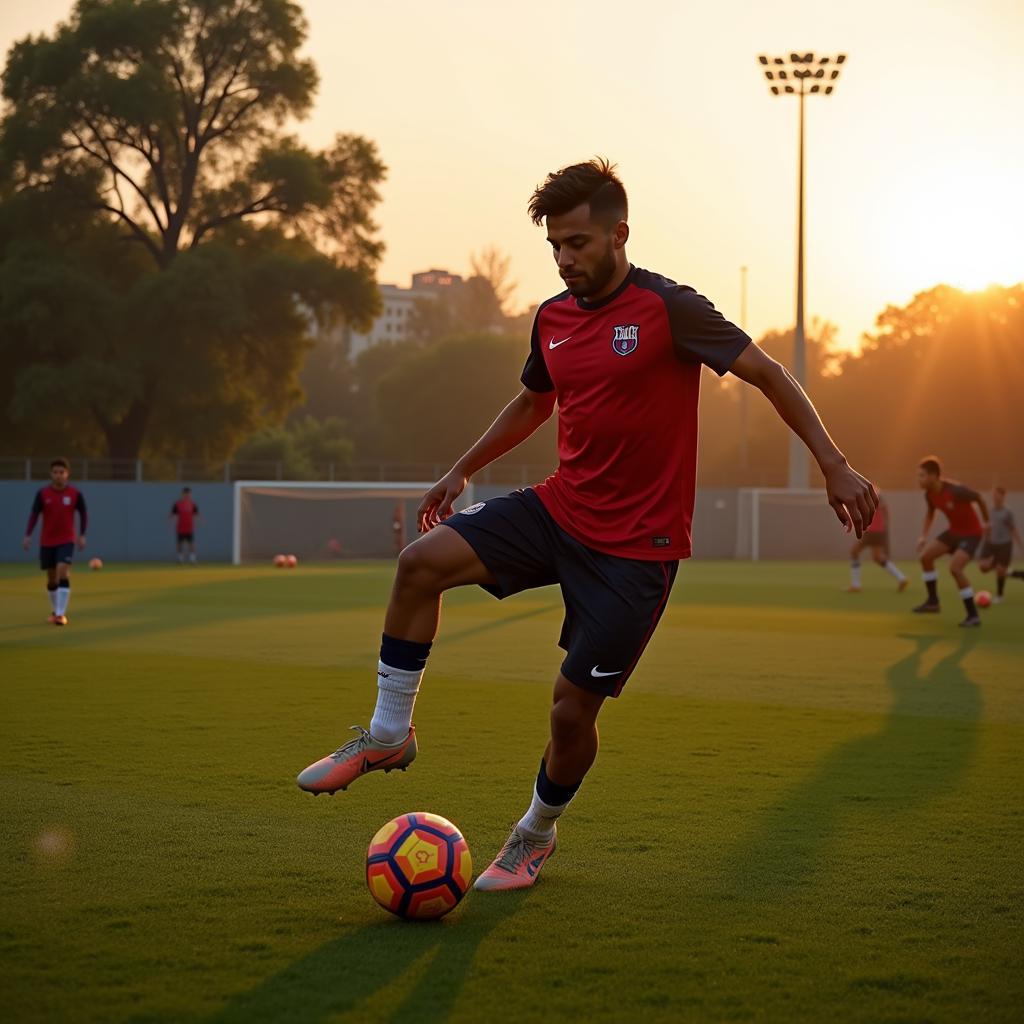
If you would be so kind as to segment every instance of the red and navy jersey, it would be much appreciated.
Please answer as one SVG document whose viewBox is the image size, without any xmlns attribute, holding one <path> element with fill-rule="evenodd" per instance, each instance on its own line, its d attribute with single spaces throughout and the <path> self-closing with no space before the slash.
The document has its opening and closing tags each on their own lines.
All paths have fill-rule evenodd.
<svg viewBox="0 0 1024 1024">
<path fill-rule="evenodd" d="M 887 523 L 885 506 L 884 502 L 880 501 L 876 506 L 873 517 L 868 526 L 866 532 L 871 533 L 885 533 L 887 530 Z"/>
<path fill-rule="evenodd" d="M 75 512 L 79 514 L 80 531 L 83 536 L 87 529 L 87 512 L 84 497 L 75 487 L 68 485 L 61 490 L 48 486 L 39 490 L 34 499 L 25 535 L 31 535 L 40 516 L 43 522 L 40 539 L 41 546 L 48 547 L 75 542 L 74 518 Z"/>
<path fill-rule="evenodd" d="M 178 534 L 189 534 L 194 532 L 194 519 L 199 513 L 198 506 L 190 499 L 182 498 L 175 502 L 170 513 L 178 518 L 176 529 Z"/>
<path fill-rule="evenodd" d="M 940 487 L 934 491 L 925 490 L 926 503 L 930 509 L 943 512 L 948 519 L 950 532 L 957 536 L 979 536 L 983 534 L 982 524 L 972 504 L 980 499 L 979 493 L 954 481 L 940 480 Z"/>
<path fill-rule="evenodd" d="M 574 298 L 567 290 L 542 304 L 534 321 L 530 352 L 520 380 L 530 391 L 557 393 L 559 469 L 535 490 L 554 520 L 570 535 L 595 550 L 622 557 L 651 560 L 687 558 L 691 552 L 691 525 L 695 492 L 699 386 L 702 363 L 723 376 L 751 339 L 721 315 L 710 301 L 689 287 L 633 266 L 626 278 L 613 294 L 595 302 Z"/>
</svg>

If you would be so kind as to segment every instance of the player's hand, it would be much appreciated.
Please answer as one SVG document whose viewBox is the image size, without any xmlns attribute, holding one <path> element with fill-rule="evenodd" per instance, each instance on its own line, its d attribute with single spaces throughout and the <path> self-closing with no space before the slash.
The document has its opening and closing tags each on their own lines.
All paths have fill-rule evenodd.
<svg viewBox="0 0 1024 1024">
<path fill-rule="evenodd" d="M 468 478 L 458 470 L 452 469 L 426 493 L 417 511 L 418 533 L 426 533 L 452 514 L 452 506 L 454 502 L 464 490 L 468 482 Z"/>
<path fill-rule="evenodd" d="M 83 535 L 78 537 L 77 545 L 80 550 L 84 549 L 86 545 L 86 537 Z"/>
<path fill-rule="evenodd" d="M 26 535 L 23 539 L 22 546 L 24 550 L 29 551 L 31 544 L 31 537 Z"/>
<path fill-rule="evenodd" d="M 873 485 L 869 481 L 854 470 L 845 461 L 827 470 L 825 476 L 828 501 L 847 532 L 852 529 L 859 540 L 873 518 L 879 500 L 878 495 Z"/>
</svg>

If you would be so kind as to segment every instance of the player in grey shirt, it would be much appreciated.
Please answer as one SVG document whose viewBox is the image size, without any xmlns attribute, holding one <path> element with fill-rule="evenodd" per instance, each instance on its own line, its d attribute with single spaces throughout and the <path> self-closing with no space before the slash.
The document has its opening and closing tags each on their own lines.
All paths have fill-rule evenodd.
<svg viewBox="0 0 1024 1024">
<path fill-rule="evenodd" d="M 1006 489 L 1002 487 L 996 487 L 993 492 L 993 506 L 990 512 L 988 533 L 979 562 L 979 570 L 985 574 L 994 568 L 997 575 L 997 595 L 992 599 L 996 604 L 1001 602 L 1012 556 L 1013 542 L 1024 547 L 1021 537 L 1017 530 L 1013 513 L 1005 504 Z M 1012 576 L 1024 578 L 1024 573 L 1014 572 Z"/>
</svg>

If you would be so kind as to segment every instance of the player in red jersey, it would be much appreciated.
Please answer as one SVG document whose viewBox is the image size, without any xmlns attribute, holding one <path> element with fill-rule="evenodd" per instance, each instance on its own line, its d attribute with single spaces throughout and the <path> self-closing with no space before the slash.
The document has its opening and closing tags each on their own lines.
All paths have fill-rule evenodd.
<svg viewBox="0 0 1024 1024">
<path fill-rule="evenodd" d="M 77 511 L 79 518 L 78 548 L 82 549 L 86 546 L 87 512 L 84 495 L 68 483 L 69 463 L 65 458 L 54 458 L 50 467 L 51 483 L 37 492 L 31 510 L 23 543 L 24 550 L 29 550 L 32 536 L 37 520 L 42 516 L 42 526 L 40 540 L 40 566 L 47 574 L 47 589 L 51 606 L 50 623 L 59 626 L 67 625 L 66 612 L 70 595 L 70 571 L 75 545 L 74 515 Z"/>
<path fill-rule="evenodd" d="M 923 571 L 921 575 L 927 590 L 927 600 L 913 609 L 917 613 L 936 613 L 940 611 L 935 560 L 947 554 L 951 554 L 950 571 L 957 583 L 967 616 L 958 624 L 963 627 L 976 627 L 982 624 L 974 601 L 974 593 L 964 569 L 975 553 L 988 526 L 989 518 L 987 506 L 980 493 L 953 481 L 942 479 L 940 461 L 931 455 L 921 461 L 918 468 L 918 482 L 925 494 L 927 510 L 917 547 Z M 927 537 L 937 511 L 942 511 L 948 520 L 948 529 L 930 542 Z M 974 504 L 981 511 L 981 520 L 975 511 Z"/>
<path fill-rule="evenodd" d="M 299 787 L 315 793 L 341 790 L 370 770 L 405 768 L 417 754 L 412 711 L 439 618 L 441 595 L 450 588 L 477 583 L 499 599 L 525 589 L 559 583 L 566 611 L 559 645 L 567 652 L 554 686 L 550 740 L 544 752 L 530 805 L 496 858 L 475 882 L 479 890 L 531 886 L 555 846 L 555 823 L 575 794 L 598 752 L 596 720 L 604 701 L 621 693 L 664 611 L 680 559 L 688 557 L 695 485 L 698 393 L 702 364 L 722 374 L 730 371 L 761 390 L 810 449 L 824 473 L 829 501 L 840 521 L 860 537 L 875 513 L 876 496 L 870 483 L 848 466 L 807 397 L 785 368 L 766 355 L 695 290 L 629 264 L 625 250 L 628 234 L 626 193 L 611 164 L 596 160 L 554 173 L 535 191 L 528 209 L 535 224 L 546 222 L 547 239 L 566 290 L 541 305 L 536 317 L 520 391 L 483 435 L 425 496 L 417 514 L 421 537 L 402 551 L 385 620 L 378 671 L 378 698 L 368 731 L 357 726 L 358 738 L 299 773 Z M 541 485 L 478 503 L 453 514 L 453 505 L 475 473 L 523 441 L 553 414 L 557 401 L 559 469 Z"/>
<path fill-rule="evenodd" d="M 188 548 L 188 559 L 191 564 L 196 564 L 197 560 L 194 535 L 195 527 L 195 521 L 199 515 L 199 509 L 191 497 L 191 489 L 187 486 L 183 488 L 181 497 L 173 504 L 170 515 L 176 522 L 176 546 L 178 562 L 184 564 L 185 556 L 185 549 Z"/>
<path fill-rule="evenodd" d="M 862 537 L 854 541 L 850 553 L 850 585 L 847 590 L 852 593 L 861 592 L 860 554 L 867 547 L 871 549 L 873 560 L 897 580 L 898 591 L 902 592 L 908 585 L 908 579 L 889 557 L 889 510 L 887 504 L 879 492 L 879 500 L 873 517 Z"/>
</svg>

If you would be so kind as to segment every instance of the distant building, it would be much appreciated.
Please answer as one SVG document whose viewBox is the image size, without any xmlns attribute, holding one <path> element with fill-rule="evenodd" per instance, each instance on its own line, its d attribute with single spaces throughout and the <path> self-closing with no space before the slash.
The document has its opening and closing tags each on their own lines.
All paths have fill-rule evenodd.
<svg viewBox="0 0 1024 1024">
<path fill-rule="evenodd" d="M 449 289 L 457 287 L 462 283 L 462 277 L 442 269 L 433 269 L 412 275 L 411 287 L 405 288 L 391 284 L 383 284 L 379 286 L 383 302 L 382 314 L 376 319 L 367 333 L 363 334 L 352 330 L 348 331 L 348 358 L 353 359 L 366 349 L 382 343 L 394 343 L 408 340 L 410 322 L 416 302 L 423 299 L 432 300 Z"/>
</svg>

